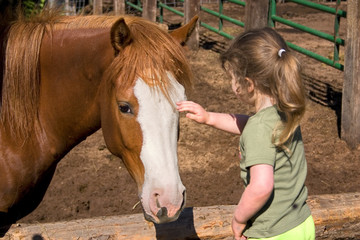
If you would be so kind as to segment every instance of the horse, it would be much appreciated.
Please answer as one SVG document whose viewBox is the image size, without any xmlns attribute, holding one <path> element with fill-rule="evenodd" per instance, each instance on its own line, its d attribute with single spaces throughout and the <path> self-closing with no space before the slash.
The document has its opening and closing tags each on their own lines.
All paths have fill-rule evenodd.
<svg viewBox="0 0 360 240">
<path fill-rule="evenodd" d="M 186 190 L 181 181 L 178 169 L 177 148 L 179 121 L 179 115 L 175 107 L 175 102 L 186 99 L 186 91 L 192 87 L 192 74 L 183 46 L 196 24 L 196 16 L 189 23 L 171 32 L 159 28 L 157 24 L 138 17 L 128 16 L 63 16 L 45 11 L 42 15 L 30 19 L 20 18 L 9 27 L 5 39 L 0 40 L 3 45 L 0 69 L 3 73 L 1 94 L 0 133 L 0 226 L 9 226 L 31 212 L 39 205 L 54 174 L 57 164 L 68 152 L 87 137 L 101 128 L 106 145 L 111 153 L 121 158 L 136 184 L 145 219 L 159 224 L 176 220 L 185 206 Z"/>
</svg>

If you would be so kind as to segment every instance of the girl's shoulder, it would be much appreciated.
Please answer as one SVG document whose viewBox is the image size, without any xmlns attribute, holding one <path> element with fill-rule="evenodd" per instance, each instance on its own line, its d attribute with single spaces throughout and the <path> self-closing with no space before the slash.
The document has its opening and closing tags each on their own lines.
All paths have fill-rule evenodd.
<svg viewBox="0 0 360 240">
<path fill-rule="evenodd" d="M 277 109 L 276 105 L 274 105 L 269 107 L 268 107 L 261 110 L 249 118 L 247 125 L 257 126 L 262 125 L 268 126 L 271 128 L 275 127 L 275 126 L 281 119 L 279 111 Z"/>
</svg>

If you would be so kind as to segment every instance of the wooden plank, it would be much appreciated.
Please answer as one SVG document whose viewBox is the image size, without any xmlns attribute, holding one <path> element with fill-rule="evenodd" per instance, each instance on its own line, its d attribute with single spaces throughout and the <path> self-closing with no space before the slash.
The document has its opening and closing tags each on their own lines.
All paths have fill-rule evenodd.
<svg viewBox="0 0 360 240">
<path fill-rule="evenodd" d="M 213 206 L 215 207 L 193 208 L 186 208 L 183 212 L 180 218 L 176 222 L 159 225 L 155 225 L 144 220 L 143 214 L 139 214 L 99 218 L 75 220 L 75 221 L 51 223 L 32 225 L 19 224 L 20 226 L 14 225 L 7 234 L 8 239 L 17 240 L 33 239 L 35 235 L 40 236 L 44 239 L 96 239 L 100 237 L 114 239 L 173 239 L 175 235 L 177 239 L 194 238 L 199 237 L 212 238 L 212 236 L 227 237 L 231 231 L 230 223 L 233 206 Z"/>
<path fill-rule="evenodd" d="M 96 15 L 101 15 L 103 12 L 103 4 L 102 0 L 93 0 L 93 14 Z"/>
<path fill-rule="evenodd" d="M 200 0 L 185 0 L 184 3 L 184 10 L 185 24 L 191 21 L 194 16 L 199 16 L 200 10 Z M 192 33 L 189 37 L 186 43 L 189 49 L 193 50 L 197 50 L 199 47 L 199 38 L 200 40 L 199 33 L 199 28 L 200 24 L 198 23 L 201 21 L 197 21 L 196 26 Z"/>
<path fill-rule="evenodd" d="M 346 141 L 349 146 L 354 149 L 360 144 L 360 40 L 360 0 L 349 0 L 347 3 L 347 34 L 345 42 L 345 52 L 344 77 L 342 104 L 341 129 L 341 138 Z"/>
<path fill-rule="evenodd" d="M 114 0 L 114 11 L 115 15 L 124 15 L 125 13 L 125 0 Z"/>
<path fill-rule="evenodd" d="M 217 206 L 186 208 L 176 222 L 159 225 L 155 225 L 144 220 L 143 214 L 138 214 L 97 218 L 76 220 L 72 221 L 41 224 L 21 224 L 13 225 L 3 239 L 19 240 L 36 239 L 34 236 L 43 237 L 38 239 L 129 239 L 142 239 L 146 240 L 159 239 L 232 239 L 231 225 L 230 225 L 235 205 Z M 360 236 L 360 193 L 348 193 L 344 194 L 310 196 L 308 202 L 311 208 L 316 226 L 317 235 L 317 239 L 326 239 L 333 232 L 340 234 L 342 238 L 352 235 Z"/>
<path fill-rule="evenodd" d="M 344 193 L 346 194 L 322 195 L 318 195 L 309 197 L 308 203 L 311 208 L 315 223 L 315 225 L 324 225 L 332 223 L 341 222 L 349 222 L 355 220 L 360 220 L 360 193 Z"/>
<path fill-rule="evenodd" d="M 269 5 L 269 0 L 259 0 L 255 1 L 251 0 L 246 0 L 245 15 L 245 22 L 244 20 L 245 25 L 245 29 L 246 31 L 252 29 L 262 28 L 268 26 Z"/>
<path fill-rule="evenodd" d="M 153 22 L 156 22 L 156 16 L 157 4 L 157 0 L 144 0 L 143 3 L 143 8 L 142 17 L 149 20 Z"/>
</svg>

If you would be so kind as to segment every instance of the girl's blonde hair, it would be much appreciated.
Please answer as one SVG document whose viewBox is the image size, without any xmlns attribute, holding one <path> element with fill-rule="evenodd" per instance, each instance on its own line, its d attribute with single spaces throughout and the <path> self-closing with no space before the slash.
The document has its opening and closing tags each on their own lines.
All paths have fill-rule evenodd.
<svg viewBox="0 0 360 240">
<path fill-rule="evenodd" d="M 245 78 L 249 78 L 254 82 L 255 88 L 264 94 L 266 94 L 275 99 L 281 118 L 281 124 L 274 130 L 273 137 L 273 143 L 278 147 L 282 149 L 287 149 L 286 144 L 292 137 L 296 129 L 299 125 L 305 111 L 305 89 L 302 80 L 300 63 L 287 46 L 285 40 L 274 30 L 270 28 L 264 28 L 262 29 L 252 30 L 245 32 L 236 38 L 227 51 L 222 54 L 220 58 L 223 66 L 227 71 L 231 71 L 235 77 L 240 88 L 244 88 L 246 83 Z"/>
</svg>

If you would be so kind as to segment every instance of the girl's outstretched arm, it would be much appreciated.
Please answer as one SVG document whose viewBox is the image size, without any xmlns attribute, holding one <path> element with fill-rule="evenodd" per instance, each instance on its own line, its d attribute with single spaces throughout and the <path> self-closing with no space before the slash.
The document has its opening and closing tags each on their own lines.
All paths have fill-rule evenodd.
<svg viewBox="0 0 360 240">
<path fill-rule="evenodd" d="M 199 123 L 208 125 L 221 130 L 231 133 L 237 134 L 241 134 L 249 117 L 249 116 L 245 115 L 231 114 L 224 113 L 208 112 L 200 105 L 194 102 L 190 101 L 183 101 L 177 103 L 177 110 L 181 112 L 187 112 L 186 117 L 195 121 Z"/>
</svg>

